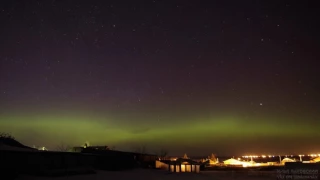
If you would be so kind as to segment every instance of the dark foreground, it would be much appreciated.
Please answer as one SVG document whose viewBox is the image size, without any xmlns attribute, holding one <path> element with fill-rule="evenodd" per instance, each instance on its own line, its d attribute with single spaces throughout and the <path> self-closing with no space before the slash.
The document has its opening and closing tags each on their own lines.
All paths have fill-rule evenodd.
<svg viewBox="0 0 320 180">
<path fill-rule="evenodd" d="M 162 170 L 146 169 L 133 169 L 135 170 L 119 171 L 103 171 L 99 170 L 94 174 L 79 175 L 59 177 L 44 177 L 22 176 L 16 179 L 19 180 L 86 180 L 90 179 L 95 180 L 106 180 L 104 179 L 114 180 L 112 179 L 119 180 L 133 179 L 140 180 L 199 180 L 261 180 L 275 180 L 276 176 L 273 172 L 267 171 L 269 172 L 260 172 L 255 174 L 253 173 L 238 173 L 230 171 L 206 171 L 199 174 L 189 173 L 170 173 L 167 171 Z"/>
</svg>

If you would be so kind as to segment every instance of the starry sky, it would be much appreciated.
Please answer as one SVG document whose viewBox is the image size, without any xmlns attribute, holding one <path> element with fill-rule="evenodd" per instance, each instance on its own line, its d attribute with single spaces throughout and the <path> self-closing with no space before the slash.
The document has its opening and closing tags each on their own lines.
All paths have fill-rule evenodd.
<svg viewBox="0 0 320 180">
<path fill-rule="evenodd" d="M 171 155 L 206 155 L 210 153 L 222 154 L 271 153 L 311 153 L 320 151 L 320 145 L 315 143 L 320 139 L 319 72 L 319 31 L 317 6 L 310 1 L 297 2 L 291 1 L 249 1 L 143 0 L 139 1 L 111 0 L 106 1 L 34 0 L 27 1 L 7 0 L 0 2 L 0 131 L 10 133 L 26 145 L 45 146 L 52 150 L 61 144 L 73 146 L 81 145 L 88 141 L 93 145 L 106 145 L 121 150 L 131 150 L 144 146 L 150 154 L 166 148 Z"/>
</svg>

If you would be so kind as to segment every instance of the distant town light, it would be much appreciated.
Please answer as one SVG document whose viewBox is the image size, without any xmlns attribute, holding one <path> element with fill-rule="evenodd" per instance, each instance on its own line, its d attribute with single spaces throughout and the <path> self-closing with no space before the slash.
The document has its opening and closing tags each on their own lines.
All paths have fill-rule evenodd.
<svg viewBox="0 0 320 180">
<path fill-rule="evenodd" d="M 42 147 L 38 148 L 38 150 L 46 151 L 49 150 L 45 147 Z"/>
</svg>

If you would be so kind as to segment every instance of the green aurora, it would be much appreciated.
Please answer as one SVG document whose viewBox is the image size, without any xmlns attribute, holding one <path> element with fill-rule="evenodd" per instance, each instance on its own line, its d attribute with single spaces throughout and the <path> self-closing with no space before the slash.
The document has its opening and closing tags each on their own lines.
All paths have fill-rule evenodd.
<svg viewBox="0 0 320 180">
<path fill-rule="evenodd" d="M 303 146 L 308 146 L 311 151 L 317 147 L 311 144 L 315 139 L 319 138 L 319 133 L 314 124 L 291 124 L 286 121 L 260 119 L 259 124 L 238 118 L 223 116 L 210 119 L 189 117 L 185 118 L 185 122 L 181 124 L 181 116 L 179 121 L 171 121 L 176 123 L 162 123 L 142 123 L 138 126 L 139 122 L 134 123 L 119 121 L 119 119 L 110 117 L 78 114 L 60 115 L 33 115 L 29 114 L 21 115 L 8 115 L 2 114 L 1 118 L 0 131 L 10 133 L 23 143 L 30 146 L 34 145 L 39 146 L 44 146 L 53 150 L 58 147 L 61 143 L 72 146 L 78 146 L 83 144 L 87 141 L 94 145 L 107 145 L 111 147 L 115 146 L 117 149 L 129 151 L 141 146 L 146 146 L 150 153 L 158 152 L 160 148 L 170 149 L 169 151 L 176 154 L 188 148 L 188 153 L 196 155 L 217 151 L 217 146 L 224 146 L 226 151 L 219 151 L 220 154 L 241 153 L 255 153 L 259 152 L 264 153 L 286 153 L 282 152 L 282 148 L 287 149 L 292 146 L 293 151 L 287 153 L 299 153 L 304 150 Z M 294 143 L 290 143 L 284 147 L 275 148 L 275 144 L 277 146 L 296 139 L 306 139 L 298 145 Z M 240 146 L 242 151 L 233 151 Z M 199 146 L 207 148 L 201 150 Z M 256 145 L 259 141 L 259 146 Z"/>
</svg>

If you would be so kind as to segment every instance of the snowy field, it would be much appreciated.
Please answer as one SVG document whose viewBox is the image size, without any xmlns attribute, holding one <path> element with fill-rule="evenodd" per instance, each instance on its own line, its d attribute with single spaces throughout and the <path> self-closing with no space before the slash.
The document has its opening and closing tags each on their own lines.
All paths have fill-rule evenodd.
<svg viewBox="0 0 320 180">
<path fill-rule="evenodd" d="M 277 179 L 275 175 L 272 175 L 272 172 L 262 172 L 258 174 L 246 173 L 239 173 L 215 171 L 205 171 L 198 174 L 190 173 L 170 173 L 167 171 L 160 170 L 138 169 L 134 169 L 136 170 L 126 171 L 113 172 L 107 171 L 99 171 L 95 174 L 83 175 L 79 175 L 60 177 L 27 177 L 29 176 L 20 177 L 16 180 L 181 180 L 240 180 L 273 180 Z"/>
</svg>

